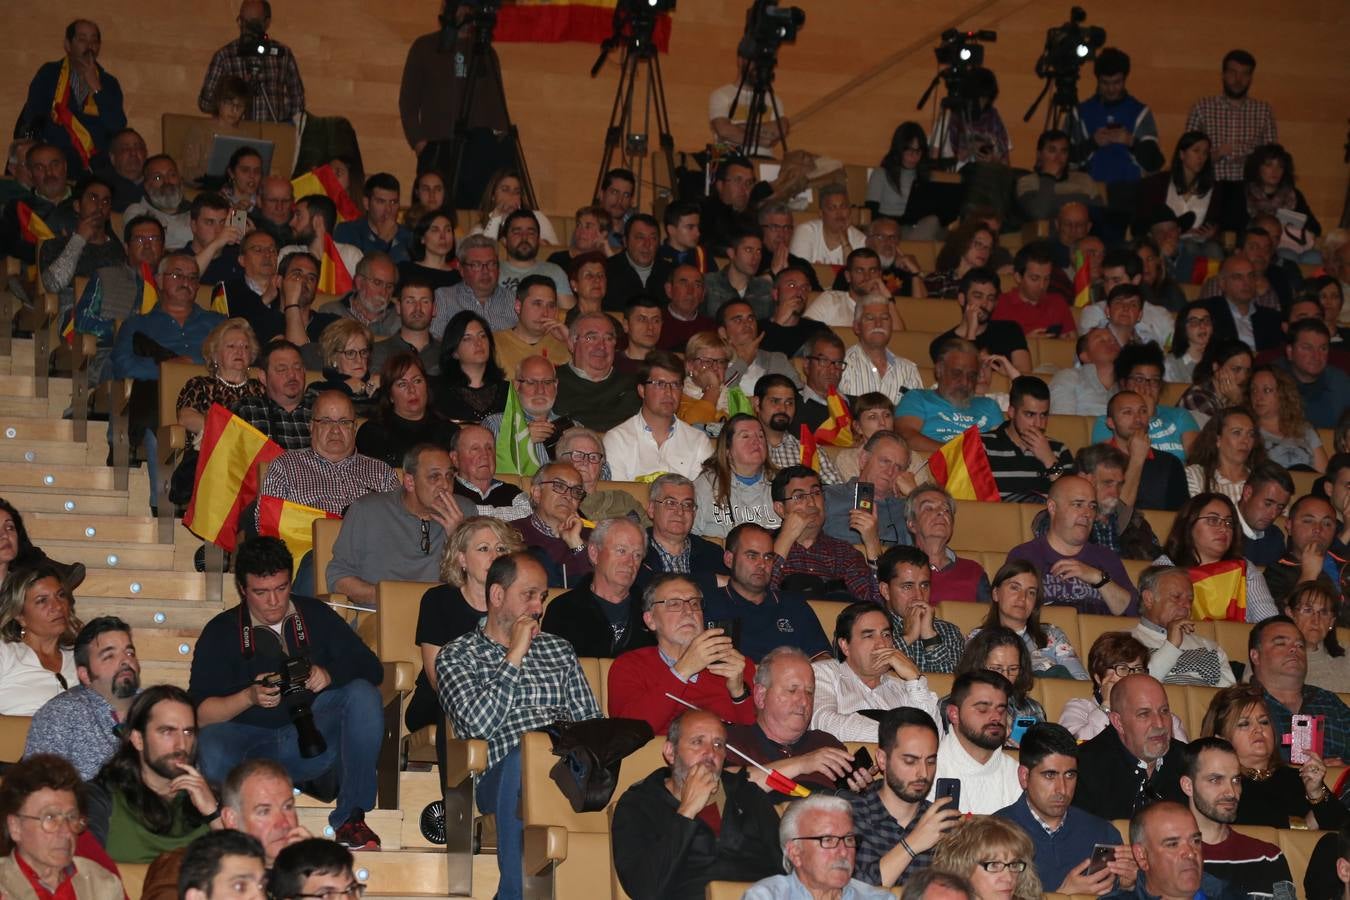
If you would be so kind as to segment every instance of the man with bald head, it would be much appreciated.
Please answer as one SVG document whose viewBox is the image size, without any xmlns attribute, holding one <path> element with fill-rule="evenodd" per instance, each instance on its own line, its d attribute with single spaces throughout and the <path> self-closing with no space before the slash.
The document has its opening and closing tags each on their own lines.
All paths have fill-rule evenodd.
<svg viewBox="0 0 1350 900">
<path fill-rule="evenodd" d="M 1230 898 L 1247 897 L 1245 893 L 1235 893 L 1221 879 L 1206 873 L 1203 868 L 1204 857 L 1201 831 L 1189 807 L 1171 799 L 1143 807 L 1131 818 L 1129 833 L 1131 851 L 1141 873 L 1132 896 L 1165 900 L 1226 900 Z"/>
<path fill-rule="evenodd" d="M 1063 269 L 1073 266 L 1072 249 L 1092 231 L 1092 224 L 1088 207 L 1083 202 L 1071 201 L 1060 208 L 1053 221 L 1054 239 L 1051 245 L 1054 249 L 1057 267 Z"/>
<path fill-rule="evenodd" d="M 467 498 L 477 506 L 478 513 L 511 522 L 530 516 L 530 504 L 528 496 L 516 486 L 496 479 L 496 445 L 493 433 L 482 425 L 467 424 L 459 429 L 450 447 L 456 472 L 454 492 Z"/>
<path fill-rule="evenodd" d="M 258 195 L 258 203 L 250 213 L 250 218 L 256 227 L 269 233 L 275 238 L 279 247 L 285 246 L 293 242 L 294 236 L 290 223 L 293 215 L 295 203 L 294 190 L 289 179 L 279 175 L 267 175 L 261 182 Z"/>
<path fill-rule="evenodd" d="M 320 509 L 339 517 L 344 515 L 350 505 L 371 492 L 389 492 L 400 490 L 400 481 L 387 463 L 357 453 L 355 448 L 356 414 L 351 398 L 342 392 L 330 389 L 317 395 L 313 402 L 310 424 L 310 447 L 284 453 L 268 467 L 260 494 Z M 312 597 L 315 586 L 312 553 L 307 553 L 302 559 L 295 576 L 295 592 Z M 261 508 L 256 524 L 262 528 Z"/>
<path fill-rule="evenodd" d="M 754 881 L 781 873 L 782 854 L 778 838 L 779 820 L 770 797 L 748 781 L 744 772 L 731 773 L 722 769 L 727 757 L 725 725 L 712 713 L 690 710 L 683 713 L 671 723 L 662 753 L 667 765 L 630 787 L 618 801 L 611 829 L 614 863 L 620 882 L 628 896 L 702 900 L 710 880 Z"/>
<path fill-rule="evenodd" d="M 1210 341 L 1240 340 L 1257 351 L 1279 346 L 1283 341 L 1280 312 L 1255 304 L 1257 290 L 1256 281 L 1257 275 L 1251 262 L 1244 254 L 1236 253 L 1222 262 L 1218 278 L 1221 295 L 1207 300 L 1206 304 L 1213 321 L 1213 335 Z"/>
<path fill-rule="evenodd" d="M 1042 573 L 1041 596 L 1043 604 L 1072 606 L 1083 614 L 1136 615 L 1138 597 L 1118 554 L 1089 540 L 1097 512 L 1096 491 L 1091 481 L 1079 475 L 1064 475 L 1052 483 L 1046 505 L 1049 518 L 1049 530 L 1042 536 L 1011 549 L 1008 559 L 1027 559 Z"/>
<path fill-rule="evenodd" d="M 270 38 L 271 8 L 270 0 L 243 0 L 236 19 L 241 37 L 223 46 L 214 54 L 204 78 L 197 102 L 201 112 L 214 113 L 217 87 L 222 79 L 231 76 L 247 80 L 254 88 L 251 105 L 245 116 L 247 120 L 257 122 L 289 122 L 305 110 L 305 93 L 295 56 L 289 47 Z M 264 44 L 265 52 L 259 54 L 256 48 Z"/>
<path fill-rule="evenodd" d="M 1116 683 L 1110 692 L 1110 727 L 1080 746 L 1078 787 L 1072 803 L 1088 812 L 1107 820 L 1127 818 L 1149 803 L 1161 799 L 1185 802 L 1180 783 L 1185 745 L 1172 736 L 1172 717 L 1167 695 L 1161 683 L 1151 675 L 1128 675 Z"/>
</svg>

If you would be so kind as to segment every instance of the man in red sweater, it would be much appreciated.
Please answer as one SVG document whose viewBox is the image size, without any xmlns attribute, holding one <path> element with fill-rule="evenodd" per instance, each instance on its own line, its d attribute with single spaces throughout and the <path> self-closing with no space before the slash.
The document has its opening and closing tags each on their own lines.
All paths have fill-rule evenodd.
<svg viewBox="0 0 1350 900">
<path fill-rule="evenodd" d="M 625 652 L 614 660 L 608 676 L 609 715 L 648 720 L 656 734 L 666 734 L 670 724 L 686 707 L 666 695 L 671 694 L 732 724 L 752 724 L 757 716 L 750 689 L 756 671 L 753 663 L 734 648 L 731 636 L 719 628 L 704 629 L 701 591 L 687 575 L 664 573 L 651 580 L 643 595 L 643 621 L 655 634 L 658 645 Z"/>
</svg>

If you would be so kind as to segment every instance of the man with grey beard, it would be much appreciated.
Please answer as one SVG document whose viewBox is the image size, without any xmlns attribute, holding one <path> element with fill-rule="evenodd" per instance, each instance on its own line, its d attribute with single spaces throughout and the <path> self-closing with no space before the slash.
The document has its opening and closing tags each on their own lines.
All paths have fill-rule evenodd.
<svg viewBox="0 0 1350 900">
<path fill-rule="evenodd" d="M 147 158 L 144 164 L 142 184 L 145 198 L 128 206 L 123 215 L 126 222 L 139 215 L 149 215 L 160 221 L 166 231 L 166 247 L 182 247 L 194 240 L 190 227 L 190 204 L 183 196 L 180 176 L 176 162 L 165 153 Z"/>
<path fill-rule="evenodd" d="M 102 616 L 89 621 L 78 634 L 74 647 L 76 669 L 80 684 L 52 698 L 34 713 L 24 751 L 24 758 L 41 753 L 57 754 L 70 761 L 85 781 L 91 781 L 120 745 L 117 728 L 140 689 L 140 667 L 129 625 L 115 616 Z"/>
</svg>

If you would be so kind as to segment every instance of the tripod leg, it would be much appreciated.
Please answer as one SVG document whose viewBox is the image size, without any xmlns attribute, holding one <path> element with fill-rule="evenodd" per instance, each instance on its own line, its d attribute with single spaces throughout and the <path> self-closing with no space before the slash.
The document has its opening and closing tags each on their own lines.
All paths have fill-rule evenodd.
<svg viewBox="0 0 1350 900">
<path fill-rule="evenodd" d="M 533 210 L 539 208 L 536 196 L 530 176 L 523 147 L 521 143 L 518 128 L 510 117 L 500 65 L 499 61 L 485 48 L 482 54 L 483 64 L 492 77 L 496 87 L 499 101 L 507 123 L 507 132 L 511 142 L 522 184 L 522 200 Z"/>
<path fill-rule="evenodd" d="M 666 103 L 663 78 L 659 61 L 659 55 L 654 55 L 651 62 L 652 76 L 655 86 L 654 94 L 661 152 L 665 158 L 669 190 L 671 201 L 679 198 L 679 187 L 674 159 L 675 143 L 671 130 L 668 109 Z"/>
<path fill-rule="evenodd" d="M 629 54 L 625 51 L 621 64 L 621 69 L 611 113 L 605 135 L 603 154 L 593 193 L 594 197 L 599 197 L 605 174 L 613 167 L 614 154 L 620 151 L 624 127 L 628 116 L 625 99 L 630 95 L 626 86 L 630 78 Z"/>
</svg>

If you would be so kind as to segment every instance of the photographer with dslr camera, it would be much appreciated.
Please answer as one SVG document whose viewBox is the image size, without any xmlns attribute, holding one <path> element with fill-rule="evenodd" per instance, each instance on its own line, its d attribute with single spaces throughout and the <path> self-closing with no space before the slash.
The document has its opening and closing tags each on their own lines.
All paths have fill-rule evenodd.
<svg viewBox="0 0 1350 900">
<path fill-rule="evenodd" d="M 329 818 L 336 840 L 351 849 L 379 849 L 379 837 L 365 825 L 364 812 L 375 804 L 377 758 L 383 735 L 382 705 L 378 686 L 384 676 L 380 662 L 342 618 L 321 601 L 291 594 L 292 555 L 281 540 L 271 537 L 252 537 L 239 548 L 233 564 L 240 604 L 217 615 L 203 629 L 194 654 L 189 689 L 198 704 L 200 766 L 207 780 L 218 784 L 243 759 L 263 757 L 280 761 L 297 785 L 323 800 L 337 799 Z"/>
<path fill-rule="evenodd" d="M 251 84 L 253 94 L 245 119 L 260 122 L 293 122 L 305 109 L 304 87 L 293 52 L 285 45 L 270 38 L 271 6 L 269 0 L 243 0 L 237 18 L 241 36 L 222 47 L 214 54 L 204 78 L 198 100 L 199 109 L 208 114 L 213 112 L 217 88 L 222 79 L 232 75 Z"/>
</svg>

